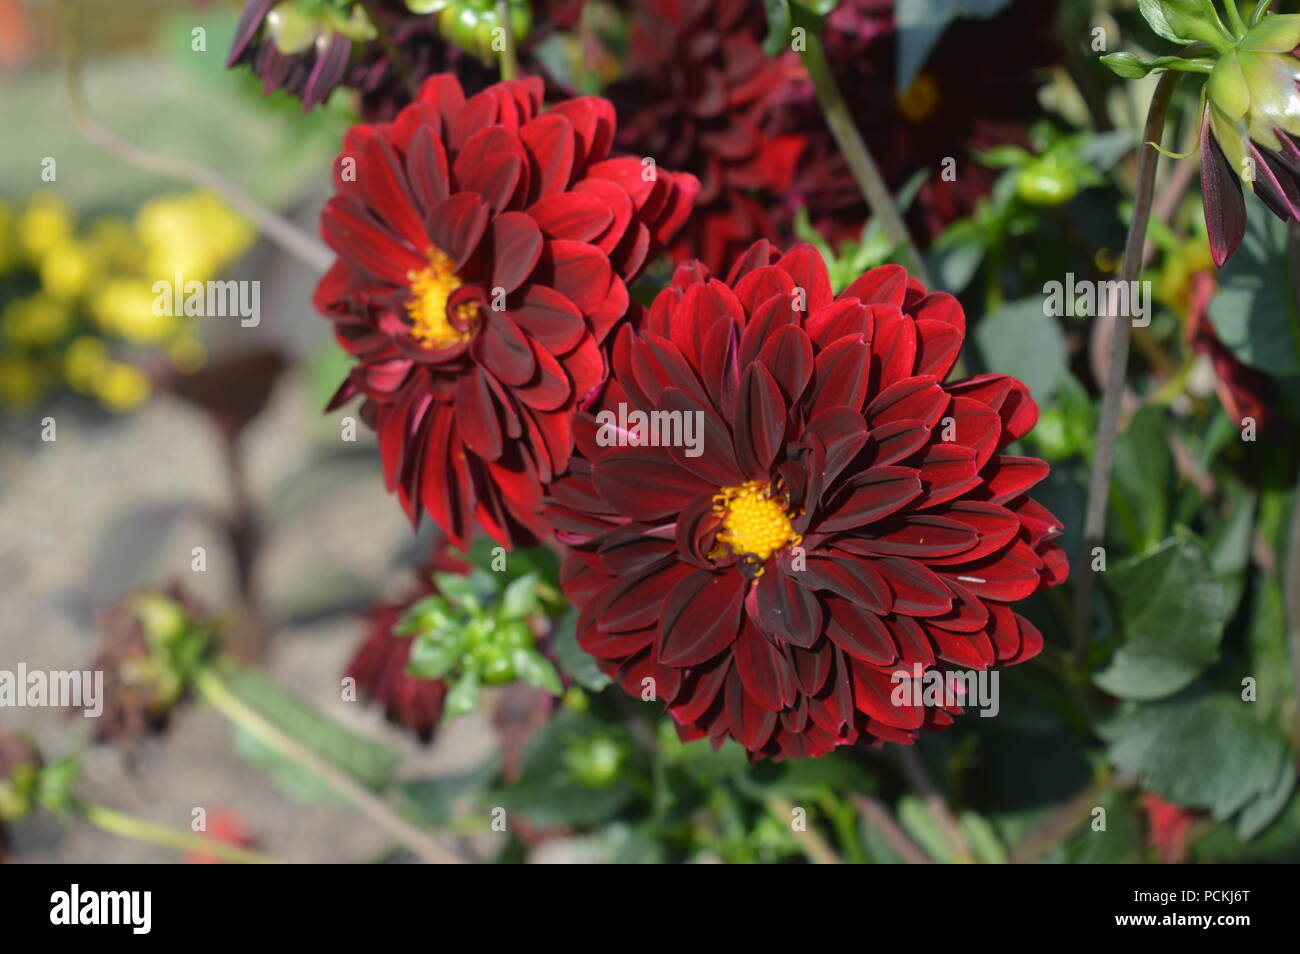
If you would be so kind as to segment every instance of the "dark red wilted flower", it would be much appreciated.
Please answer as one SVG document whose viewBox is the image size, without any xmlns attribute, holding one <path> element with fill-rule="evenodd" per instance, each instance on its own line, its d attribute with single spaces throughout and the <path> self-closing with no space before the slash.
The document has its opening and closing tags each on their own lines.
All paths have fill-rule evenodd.
<svg viewBox="0 0 1300 954">
<path fill-rule="evenodd" d="M 972 161 L 971 152 L 1006 143 L 1028 145 L 1023 126 L 1038 110 L 1036 69 L 1055 62 L 1051 32 L 1057 6 L 1054 0 L 1019 0 L 994 19 L 963 18 L 947 30 L 908 89 L 900 91 L 895 82 L 899 37 L 894 0 L 843 0 L 827 17 L 823 39 L 829 65 L 853 117 L 891 187 L 898 190 L 919 169 L 929 169 L 910 217 L 925 237 L 936 237 L 948 222 L 972 212 L 978 198 L 988 193 L 998 174 Z M 814 224 L 831 239 L 856 238 L 867 214 L 858 185 L 822 117 L 811 82 L 801 72 L 785 84 L 769 122 L 771 129 L 798 133 L 808 144 L 787 199 L 787 213 L 805 204 Z M 958 164 L 955 177 L 940 176 L 943 161 L 951 156 Z"/>
<path fill-rule="evenodd" d="M 638 159 L 608 157 L 615 130 L 614 108 L 605 100 L 584 96 L 541 111 L 542 82 L 535 78 L 496 84 L 466 100 L 456 78 L 444 73 L 425 82 L 419 100 L 401 111 L 394 122 L 353 127 L 335 169 L 335 194 L 322 213 L 322 235 L 339 257 L 316 289 L 315 304 L 335 325 L 336 339 L 358 361 L 330 406 L 364 395 L 363 416 L 378 432 L 386 479 L 414 521 L 423 508 L 454 544 L 464 547 L 474 521 L 505 546 L 546 532 L 539 515 L 542 485 L 565 470 L 572 447 L 571 414 L 606 378 L 602 342 L 629 307 L 625 284 L 685 218 L 698 185 L 693 177 L 644 168 Z"/>
<path fill-rule="evenodd" d="M 1039 652 L 1043 637 L 1009 605 L 1066 578 L 1066 559 L 1055 541 L 1060 523 L 1025 492 L 1049 473 L 1044 461 L 999 453 L 1037 421 L 1037 408 L 1023 383 L 997 373 L 944 383 L 964 341 L 964 314 L 954 297 L 927 291 L 898 265 L 873 269 L 833 298 L 825 264 L 812 246 L 798 246 L 782 256 L 761 241 L 740 258 L 723 284 L 695 263 L 682 266 L 637 326 L 621 329 L 613 347 L 611 380 L 597 415 L 578 415 L 578 448 L 571 471 L 551 488 L 548 513 L 560 539 L 575 548 L 563 567 L 566 592 L 579 609 L 578 643 L 631 693 L 651 677 L 684 738 L 736 739 L 756 756 L 818 756 L 857 740 L 911 742 L 919 728 L 949 725 L 958 709 L 893 703 L 891 677 L 900 670 L 975 669 L 1020 662 Z M 649 432 L 621 411 L 699 416 L 702 454 L 683 446 L 656 446 Z"/>
<path fill-rule="evenodd" d="M 414 638 L 395 635 L 394 628 L 412 604 L 437 592 L 432 580 L 432 572 L 467 573 L 470 567 L 464 562 L 440 551 L 418 575 L 419 587 L 410 599 L 400 603 L 378 605 L 366 613 L 367 625 L 361 643 L 346 669 L 345 676 L 355 679 L 361 697 L 382 705 L 389 721 L 408 730 L 425 743 L 430 742 L 442 718 L 447 685 L 443 680 L 422 679 L 406 673 Z"/>
<path fill-rule="evenodd" d="M 790 184 L 803 139 L 795 135 L 770 135 L 762 127 L 766 111 L 791 66 L 766 58 L 761 43 L 766 27 L 761 5 L 753 0 L 634 0 L 627 65 L 629 77 L 609 88 L 621 121 L 618 145 L 671 168 L 693 172 L 703 183 L 693 216 L 672 247 L 675 259 L 697 258 L 719 273 L 756 239 L 777 237 L 768 212 Z"/>
<path fill-rule="evenodd" d="M 1272 408 L 1277 396 L 1270 378 L 1262 372 L 1243 363 L 1221 342 L 1208 318 L 1208 304 L 1217 289 L 1217 283 L 1210 272 L 1197 272 L 1192 275 L 1188 313 L 1187 335 L 1193 350 L 1209 357 L 1215 371 L 1215 384 L 1220 403 L 1231 421 L 1238 427 L 1243 426 L 1247 418 L 1255 421 L 1258 431 L 1270 430 L 1275 418 Z"/>
</svg>

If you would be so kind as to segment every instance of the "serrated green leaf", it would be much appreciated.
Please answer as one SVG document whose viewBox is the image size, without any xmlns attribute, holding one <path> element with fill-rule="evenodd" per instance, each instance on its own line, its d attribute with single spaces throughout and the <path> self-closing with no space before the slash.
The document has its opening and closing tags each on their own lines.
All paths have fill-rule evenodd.
<svg viewBox="0 0 1300 954">
<path fill-rule="evenodd" d="M 511 660 L 518 678 L 529 685 L 546 691 L 557 697 L 563 694 L 563 687 L 558 673 L 550 662 L 535 649 L 519 647 L 512 651 Z"/>
<path fill-rule="evenodd" d="M 1161 699 L 1186 687 L 1217 659 L 1226 615 L 1221 587 L 1199 543 L 1189 532 L 1167 540 L 1158 550 L 1112 571 L 1104 578 L 1115 600 L 1123 642 L 1104 670 L 1094 675 L 1094 682 L 1106 691 L 1123 698 L 1143 700 Z"/>
</svg>

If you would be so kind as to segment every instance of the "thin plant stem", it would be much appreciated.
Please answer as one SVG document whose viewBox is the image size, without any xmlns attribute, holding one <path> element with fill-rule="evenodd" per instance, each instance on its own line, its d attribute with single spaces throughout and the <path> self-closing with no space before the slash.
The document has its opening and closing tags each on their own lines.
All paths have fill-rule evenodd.
<svg viewBox="0 0 1300 954">
<path fill-rule="evenodd" d="M 246 217 L 268 238 L 288 253 L 316 272 L 324 273 L 333 261 L 333 254 L 323 244 L 292 222 L 264 205 L 214 170 L 186 159 L 158 154 L 128 141 L 101 123 L 89 113 L 82 90 L 80 38 L 74 24 L 69 0 L 63 0 L 64 31 L 65 85 L 66 97 L 73 124 L 84 137 L 135 168 L 210 190 L 219 194 L 235 209 Z"/>
<path fill-rule="evenodd" d="M 809 826 L 803 832 L 794 832 L 794 836 L 804 854 L 815 864 L 844 864 L 834 848 L 814 827 Z M 786 825 L 790 824 L 795 807 L 792 801 L 782 796 L 772 795 L 767 800 L 768 810 L 776 819 Z"/>
<path fill-rule="evenodd" d="M 1300 748 L 1300 475 L 1298 475 L 1286 550 L 1284 587 L 1288 642 L 1292 676 L 1292 703 L 1294 707 L 1291 740 L 1294 747 Z M 1297 295 L 1300 295 L 1300 227 L 1293 220 L 1288 227 L 1288 257 Z"/>
<path fill-rule="evenodd" d="M 1014 864 L 1026 864 L 1038 861 L 1062 841 L 1087 822 L 1100 801 L 1116 787 L 1116 780 L 1108 775 L 1103 775 L 1062 805 L 1054 810 L 1025 834 L 1010 852 L 1009 861 Z"/>
<path fill-rule="evenodd" d="M 435 840 L 430 833 L 405 819 L 384 799 L 337 766 L 280 729 L 229 689 L 215 671 L 209 668 L 201 671 L 195 679 L 195 686 L 200 695 L 224 716 L 272 750 L 298 764 L 318 777 L 386 832 L 404 844 L 427 863 L 460 863 L 462 859 Z"/>
<path fill-rule="evenodd" d="M 975 863 L 976 859 L 968 841 L 957 820 L 951 811 L 943 794 L 931 779 L 920 758 L 913 747 L 899 747 L 897 751 L 897 760 L 909 783 L 921 798 L 925 806 L 935 818 L 958 859 L 962 863 Z"/>
<path fill-rule="evenodd" d="M 1229 21 L 1229 25 L 1233 32 L 1239 36 L 1245 33 L 1247 29 L 1236 0 L 1224 0 L 1224 5 Z"/>
<path fill-rule="evenodd" d="M 1073 639 L 1076 663 L 1085 665 L 1090 635 L 1095 575 L 1090 569 L 1092 550 L 1104 542 L 1107 506 L 1118 438 L 1119 423 L 1132 327 L 1130 320 L 1104 314 L 1101 319 L 1112 318 L 1115 322 L 1111 335 L 1098 431 L 1089 481 L 1082 550 L 1076 565 L 1077 581 Z M 1152 208 L 1155 176 L 1159 152 L 1146 143 L 1160 143 L 1172 92 L 1182 73 L 1170 70 L 1161 76 L 1151 101 L 1143 133 L 1133 212 L 1124 252 L 1120 288 L 1136 280 L 1141 266 L 1148 224 Z M 1104 311 L 1110 312 L 1110 301 Z"/>
<path fill-rule="evenodd" d="M 912 273 L 929 288 L 932 284 L 920 252 L 895 204 L 893 196 L 866 144 L 856 126 L 832 73 L 819 37 L 809 30 L 801 56 L 810 78 L 827 124 L 854 176 L 873 216 L 880 222 L 894 244 L 902 249 L 909 260 Z"/>
<path fill-rule="evenodd" d="M 518 65 L 507 0 L 497 0 L 495 6 L 498 23 L 503 31 L 503 44 L 499 62 L 500 76 L 503 81 L 514 79 L 518 74 Z"/>
<path fill-rule="evenodd" d="M 865 821 L 878 832 L 892 851 L 908 864 L 932 864 L 933 862 L 912 840 L 902 828 L 886 805 L 876 797 L 862 795 L 854 797 L 854 801 Z"/>
<path fill-rule="evenodd" d="M 395 42 L 382 19 L 377 13 L 375 0 L 358 0 L 376 31 L 378 42 L 413 100 L 418 98 L 419 86 L 407 60 L 399 47 Z"/>
<path fill-rule="evenodd" d="M 242 864 L 283 864 L 282 860 L 256 851 L 170 826 L 146 820 L 98 804 L 82 802 L 77 805 L 78 815 L 88 823 L 108 833 L 133 840 L 167 847 L 183 852 L 200 853 L 217 857 L 226 862 Z"/>
</svg>

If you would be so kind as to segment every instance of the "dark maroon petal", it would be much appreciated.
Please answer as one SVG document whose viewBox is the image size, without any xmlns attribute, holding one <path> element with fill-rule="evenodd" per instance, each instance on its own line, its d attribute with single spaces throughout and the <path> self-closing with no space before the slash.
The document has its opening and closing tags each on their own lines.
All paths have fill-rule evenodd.
<svg viewBox="0 0 1300 954">
<path fill-rule="evenodd" d="M 347 67 L 352 47 L 351 39 L 340 33 L 332 33 L 329 41 L 323 53 L 318 51 L 314 64 L 303 87 L 302 99 L 304 111 L 309 111 L 329 97 L 341 80 Z"/>
<path fill-rule="evenodd" d="M 930 641 L 922 627 L 916 620 L 907 616 L 895 616 L 890 619 L 890 627 L 900 651 L 899 666 L 913 672 L 913 668 L 918 662 L 924 669 L 935 663 L 935 654 Z"/>
<path fill-rule="evenodd" d="M 921 376 L 900 380 L 881 391 L 868 405 L 865 415 L 873 428 L 898 420 L 907 419 L 921 420 L 927 427 L 933 428 L 942 415 L 949 402 L 949 396 L 932 378 Z"/>
<path fill-rule="evenodd" d="M 705 482 L 673 461 L 663 449 L 628 447 L 617 449 L 593 464 L 592 471 L 596 488 L 619 512 L 636 520 L 655 521 L 676 513 L 696 497 L 703 494 L 711 497 L 717 488 Z"/>
<path fill-rule="evenodd" d="M 456 393 L 456 415 L 460 433 L 467 447 L 480 457 L 487 460 L 495 460 L 501 456 L 503 445 L 503 437 L 497 412 L 485 376 L 477 371 L 461 375 L 458 381 Z"/>
<path fill-rule="evenodd" d="M 921 493 L 921 484 L 913 469 L 889 466 L 875 467 L 850 479 L 828 506 L 815 528 L 818 532 L 827 533 L 862 528 L 895 512 L 906 505 Z"/>
<path fill-rule="evenodd" d="M 459 270 L 476 250 L 486 230 L 489 219 L 489 209 L 478 195 L 470 192 L 461 192 L 451 196 L 432 210 L 426 223 L 427 231 L 435 246 L 450 258 L 454 269 Z"/>
<path fill-rule="evenodd" d="M 915 321 L 909 316 L 904 316 L 899 309 L 882 307 L 877 310 L 874 317 L 874 330 L 871 342 L 872 356 L 872 375 L 876 388 L 883 391 L 897 382 L 913 377 L 917 361 L 917 331 Z"/>
<path fill-rule="evenodd" d="M 847 407 L 828 407 L 811 418 L 800 440 L 807 441 L 813 435 L 820 441 L 824 452 L 819 487 L 831 486 L 847 465 L 852 462 L 866 444 L 868 437 L 867 426 L 859 413 Z"/>
<path fill-rule="evenodd" d="M 931 629 L 929 631 L 941 660 L 966 669 L 983 670 L 994 664 L 996 655 L 993 645 L 986 634 L 979 630 L 961 633 Z M 972 702 L 959 700 L 958 705 L 968 705 Z"/>
<path fill-rule="evenodd" d="M 735 667 L 748 694 L 765 709 L 779 711 L 796 700 L 798 689 L 795 674 L 783 652 L 753 626 L 743 626 L 732 648 Z"/>
<path fill-rule="evenodd" d="M 528 155 L 532 190 L 538 197 L 545 197 L 565 189 L 569 184 L 574 165 L 574 135 L 572 125 L 565 117 L 556 112 L 550 112 L 530 121 L 520 129 L 520 138 Z"/>
<path fill-rule="evenodd" d="M 981 558 L 1001 548 L 1015 538 L 1021 527 L 1021 522 L 1014 514 L 1000 506 L 979 501 L 958 500 L 935 510 L 926 515 L 954 521 L 968 526 L 978 534 L 978 543 L 971 550 L 948 557 L 930 556 L 924 561 L 931 565 L 956 564 Z"/>
<path fill-rule="evenodd" d="M 928 514 L 912 514 L 896 519 L 892 519 L 872 530 L 871 534 L 836 542 L 838 546 L 849 548 L 850 541 L 854 546 L 852 552 L 911 557 L 928 562 L 930 558 L 948 556 L 971 550 L 979 541 L 979 534 L 971 527 L 958 521 Z"/>
<path fill-rule="evenodd" d="M 239 62 L 240 58 L 260 29 L 267 13 L 278 0 L 250 0 L 245 6 L 236 25 L 233 44 L 226 64 L 227 68 L 232 68 Z"/>
<path fill-rule="evenodd" d="M 821 608 L 812 592 L 796 584 L 793 578 L 770 566 L 755 584 L 753 600 L 747 606 L 752 621 L 769 636 L 804 648 L 812 646 L 821 634 Z"/>
<path fill-rule="evenodd" d="M 811 377 L 813 369 L 813 354 L 812 345 L 804 330 L 794 325 L 787 325 L 777 330 L 764 345 L 758 355 L 758 362 L 768 368 L 779 386 L 788 404 L 797 403 Z"/>
<path fill-rule="evenodd" d="M 989 618 L 989 613 L 985 603 L 957 582 L 949 575 L 944 575 L 945 584 L 953 596 L 953 609 L 946 615 L 926 618 L 927 625 L 958 632 L 972 632 L 986 628 Z"/>
<path fill-rule="evenodd" d="M 841 338 L 819 353 L 815 360 L 815 372 L 816 390 L 810 410 L 812 414 L 830 407 L 847 407 L 860 411 L 865 400 L 869 383 L 870 347 L 865 338 L 859 336 Z"/>
<path fill-rule="evenodd" d="M 959 497 L 981 484 L 981 478 L 977 471 L 976 452 L 968 448 L 956 444 L 936 443 L 928 447 L 924 453 L 910 462 L 917 467 L 923 491 L 913 503 L 913 509 L 926 509 Z"/>
<path fill-rule="evenodd" d="M 672 711 L 674 718 L 680 721 L 691 722 L 701 719 L 716 701 L 733 667 L 730 655 L 721 655 L 711 662 L 685 670 L 685 675 L 677 692 L 673 698 Z"/>
<path fill-rule="evenodd" d="M 800 691 L 809 696 L 819 693 L 825 685 L 831 669 L 833 657 L 829 647 L 823 641 L 819 642 L 809 649 L 787 645 L 786 652 L 793 668 Z"/>
<path fill-rule="evenodd" d="M 880 616 L 853 602 L 836 597 L 829 597 L 825 599 L 826 615 L 826 636 L 851 656 L 879 666 L 891 666 L 898 658 L 898 647 Z"/>
<path fill-rule="evenodd" d="M 872 467 L 893 464 L 907 458 L 929 442 L 931 431 L 922 421 L 911 419 L 899 419 L 873 428 L 869 431 L 867 451 Z"/>
<path fill-rule="evenodd" d="M 889 612 L 892 606 L 892 596 L 884 579 L 865 561 L 843 553 L 838 553 L 833 556 L 811 554 L 807 556 L 805 569 L 792 573 L 802 585 L 812 589 L 832 592 L 853 602 L 878 615 L 883 615 Z M 852 541 L 838 541 L 845 544 Z"/>
<path fill-rule="evenodd" d="M 779 387 L 769 372 L 762 365 L 750 364 L 742 375 L 737 400 L 735 427 L 735 439 L 738 461 L 745 474 L 752 479 L 765 480 L 770 476 L 771 466 L 779 449 L 784 432 L 786 409 Z"/>
<path fill-rule="evenodd" d="M 526 168 L 523 152 L 518 139 L 501 126 L 490 126 L 476 131 L 463 146 L 453 165 L 453 174 L 460 189 L 478 193 L 494 212 L 500 212 L 508 205 Z"/>
<path fill-rule="evenodd" d="M 674 586 L 689 572 L 689 568 L 667 561 L 659 561 L 645 568 L 616 579 L 603 589 L 592 605 L 598 627 L 606 632 L 623 632 L 649 627 L 660 619 L 666 597 Z"/>
<path fill-rule="evenodd" d="M 659 658 L 664 665 L 678 667 L 699 665 L 727 649 L 734 642 L 740 625 L 742 604 L 747 581 L 737 572 L 694 570 L 677 582 L 663 602 L 659 634 Z"/>
<path fill-rule="evenodd" d="M 1034 458 L 998 455 L 992 458 L 981 473 L 987 483 L 980 490 L 980 496 L 995 504 L 1006 503 L 1047 477 L 1051 470 L 1045 461 Z"/>
<path fill-rule="evenodd" d="M 891 675 L 855 660 L 850 662 L 855 702 L 859 710 L 886 725 L 904 729 L 917 729 L 924 723 L 924 707 L 911 705 L 911 678 L 903 678 L 896 682 Z M 903 690 L 906 702 L 902 705 L 895 705 L 893 701 L 896 686 Z"/>
<path fill-rule="evenodd" d="M 952 579 L 980 598 L 1002 602 L 1011 602 L 1026 598 L 1039 588 L 1042 560 L 1024 542 L 1018 541 L 1009 551 L 966 564 L 944 568 L 944 575 Z"/>
<path fill-rule="evenodd" d="M 527 340 L 507 314 L 499 312 L 489 312 L 481 332 L 474 342 L 473 351 L 477 359 L 499 380 L 508 385 L 525 385 L 533 375 L 536 368 L 533 352 Z"/>
<path fill-rule="evenodd" d="M 1246 214 L 1242 187 L 1237 171 L 1233 169 L 1211 132 L 1208 104 L 1203 115 L 1201 134 L 1201 179 L 1205 217 L 1213 261 L 1220 268 L 1238 248 L 1245 234 Z"/>
<path fill-rule="evenodd" d="M 426 214 L 448 197 L 450 184 L 447 159 L 443 145 L 428 126 L 421 126 L 417 131 L 408 149 L 405 160 L 405 170 L 408 181 L 422 211 Z"/>
<path fill-rule="evenodd" d="M 951 593 L 940 578 L 920 564 L 910 560 L 898 558 L 884 558 L 873 561 L 873 567 L 885 578 L 894 596 L 893 611 L 897 614 L 924 616 L 940 615 L 950 610 L 952 603 Z"/>
<path fill-rule="evenodd" d="M 491 224 L 492 240 L 492 285 L 508 294 L 513 292 L 527 279 L 539 261 L 544 243 L 541 233 L 533 219 L 521 212 L 505 212 L 494 219 Z"/>
<path fill-rule="evenodd" d="M 865 304 L 881 303 L 902 307 L 906 293 L 908 275 L 903 267 L 896 265 L 884 265 L 871 270 L 861 276 L 852 283 L 840 294 L 839 299 L 858 298 Z"/>
<path fill-rule="evenodd" d="M 586 193 L 565 193 L 544 197 L 528 209 L 528 213 L 548 237 L 568 239 L 583 242 L 590 242 L 601 234 L 613 220 L 613 213 L 607 204 L 594 194 Z"/>
<path fill-rule="evenodd" d="M 691 425 L 697 442 L 694 448 L 683 445 L 670 447 L 670 453 L 678 464 L 694 473 L 703 480 L 719 487 L 737 486 L 745 480 L 735 459 L 730 431 L 722 420 L 707 403 L 674 387 L 663 390 L 660 400 L 663 410 L 680 415 L 680 419 L 685 422 L 689 414 L 691 420 L 700 422 L 700 426 Z"/>
<path fill-rule="evenodd" d="M 531 284 L 524 290 L 522 299 L 507 312 L 518 327 L 552 353 L 563 354 L 578 344 L 586 332 L 583 316 L 568 299 L 554 290 L 543 285 Z"/>
<path fill-rule="evenodd" d="M 756 751 L 764 746 L 776 727 L 777 717 L 775 713 L 759 705 L 745 690 L 737 669 L 733 668 L 727 680 L 725 691 L 725 713 L 729 723 L 731 734 L 749 750 Z"/>
</svg>

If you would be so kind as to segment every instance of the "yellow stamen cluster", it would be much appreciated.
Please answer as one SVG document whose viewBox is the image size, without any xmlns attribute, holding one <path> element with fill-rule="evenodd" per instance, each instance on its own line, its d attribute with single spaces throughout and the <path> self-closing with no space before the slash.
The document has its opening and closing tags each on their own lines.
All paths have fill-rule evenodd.
<svg viewBox="0 0 1300 954">
<path fill-rule="evenodd" d="M 793 531 L 789 515 L 782 500 L 772 495 L 770 486 L 759 481 L 750 481 L 739 486 L 722 488 L 713 498 L 715 513 L 722 517 L 723 522 L 716 538 L 719 543 L 727 546 L 738 556 L 751 555 L 761 562 L 766 560 L 776 551 L 787 545 L 800 543 L 801 537 Z"/>
<path fill-rule="evenodd" d="M 430 264 L 422 270 L 408 272 L 411 296 L 405 307 L 412 324 L 410 335 L 426 349 L 437 350 L 453 346 L 469 339 L 473 332 L 472 324 L 476 313 L 472 305 L 461 305 L 456 308 L 459 326 L 451 321 L 448 314 L 448 299 L 462 284 L 449 257 L 432 246 L 427 253 Z"/>
<path fill-rule="evenodd" d="M 936 110 L 940 99 L 940 88 L 934 77 L 925 72 L 917 75 L 907 90 L 895 93 L 895 102 L 901 116 L 910 123 L 921 123 L 928 119 Z"/>
</svg>

